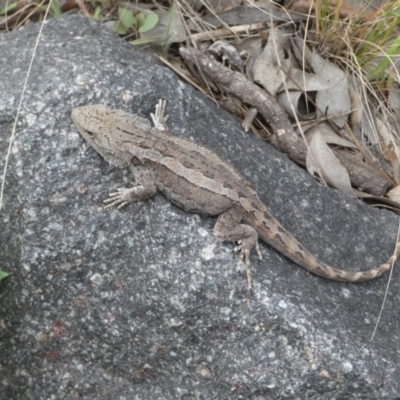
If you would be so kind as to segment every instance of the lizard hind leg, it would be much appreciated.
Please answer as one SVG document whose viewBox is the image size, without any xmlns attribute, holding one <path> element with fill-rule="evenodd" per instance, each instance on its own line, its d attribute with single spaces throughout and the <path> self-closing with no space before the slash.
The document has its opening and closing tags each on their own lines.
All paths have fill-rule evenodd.
<svg viewBox="0 0 400 400">
<path fill-rule="evenodd" d="M 248 288 L 251 292 L 252 286 L 251 273 L 250 252 L 254 246 L 260 259 L 262 258 L 258 243 L 258 233 L 252 226 L 242 223 L 242 216 L 240 212 L 237 208 L 232 208 L 220 215 L 214 228 L 214 234 L 217 240 L 224 242 L 238 242 L 238 244 L 234 250 L 239 252 L 238 266 L 237 267 L 240 273 L 244 265 L 246 266 L 247 279 L 248 283 Z"/>
</svg>

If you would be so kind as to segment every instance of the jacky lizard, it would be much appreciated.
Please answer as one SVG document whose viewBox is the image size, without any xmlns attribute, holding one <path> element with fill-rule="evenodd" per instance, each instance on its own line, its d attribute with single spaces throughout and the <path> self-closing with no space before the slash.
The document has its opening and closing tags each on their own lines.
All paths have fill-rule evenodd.
<svg viewBox="0 0 400 400">
<path fill-rule="evenodd" d="M 247 271 L 248 289 L 252 288 L 250 269 L 250 251 L 254 246 L 261 260 L 258 237 L 288 258 L 313 273 L 328 279 L 346 282 L 359 282 L 374 279 L 390 269 L 400 251 L 400 243 L 397 244 L 394 254 L 385 263 L 374 269 L 368 271 L 350 272 L 334 268 L 318 260 L 286 230 L 281 225 L 267 209 L 251 186 L 230 164 L 208 149 L 191 141 L 173 136 L 166 127 L 165 101 L 160 100 L 151 116 L 155 127 L 152 127 L 148 120 L 121 110 L 114 110 L 104 105 L 89 105 L 73 109 L 71 116 L 78 130 L 87 142 L 110 163 L 123 167 L 128 166 L 134 175 L 136 187 L 130 188 L 121 188 L 104 202 L 109 204 L 105 207 L 116 206 L 120 208 L 131 202 L 147 199 L 160 191 L 170 200 L 187 211 L 219 216 L 213 232 L 218 241 L 238 241 L 238 246 L 234 249 L 239 252 L 238 268 L 240 272 L 244 262 Z"/>
</svg>

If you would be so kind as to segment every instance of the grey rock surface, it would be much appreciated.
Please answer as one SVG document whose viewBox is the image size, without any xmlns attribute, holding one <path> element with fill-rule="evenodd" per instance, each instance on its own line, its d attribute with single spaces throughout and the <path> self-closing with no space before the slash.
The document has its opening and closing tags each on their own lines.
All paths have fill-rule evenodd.
<svg viewBox="0 0 400 400">
<path fill-rule="evenodd" d="M 379 399 L 400 397 L 399 338 L 399 273 L 395 268 L 388 297 L 374 342 L 370 340 L 383 298 L 388 276 L 362 284 L 346 284 L 328 281 L 308 273 L 266 245 L 261 245 L 263 260 L 258 263 L 253 253 L 254 296 L 247 293 L 245 277 L 237 275 L 233 244 L 217 243 L 212 234 L 215 218 L 186 213 L 159 195 L 145 202 L 134 204 L 120 210 L 103 210 L 102 202 L 111 190 L 132 184 L 130 173 L 108 165 L 93 149 L 87 147 L 70 120 L 71 109 L 80 105 L 102 103 L 147 117 L 159 98 L 166 98 L 171 131 L 208 146 L 228 160 L 251 181 L 270 210 L 304 245 L 325 262 L 348 270 L 371 269 L 387 259 L 394 248 L 399 218 L 389 212 L 376 210 L 335 190 L 322 186 L 266 143 L 241 130 L 240 123 L 181 81 L 153 58 L 138 51 L 101 26 L 83 17 L 72 16 L 46 22 L 31 72 L 8 165 L 3 209 L 0 214 L 0 268 L 12 274 L 0 284 L 0 399 Z M 22 87 L 40 25 L 32 25 L 0 37 L 0 136 L 1 172 Z"/>
</svg>

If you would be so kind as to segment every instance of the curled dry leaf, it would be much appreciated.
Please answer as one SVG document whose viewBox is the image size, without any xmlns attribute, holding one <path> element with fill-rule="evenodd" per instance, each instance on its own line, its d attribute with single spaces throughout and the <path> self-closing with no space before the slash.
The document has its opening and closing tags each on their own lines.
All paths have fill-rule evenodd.
<svg viewBox="0 0 400 400">
<path fill-rule="evenodd" d="M 323 140 L 328 144 L 333 144 L 341 146 L 356 149 L 358 148 L 350 141 L 346 139 L 339 136 L 332 128 L 328 123 L 321 123 L 317 126 L 314 126 L 307 130 L 305 134 L 307 141 L 310 143 L 315 133 L 318 132 L 322 135 Z"/>
<path fill-rule="evenodd" d="M 235 43 L 235 47 L 240 54 L 243 59 L 247 59 L 251 57 L 251 55 L 259 50 L 260 44 L 260 38 L 257 36 L 252 36 L 243 40 L 238 43 Z"/>
<path fill-rule="evenodd" d="M 328 89 L 328 85 L 320 78 L 314 74 L 302 71 L 299 69 L 291 67 L 289 71 L 289 77 L 286 85 L 288 90 L 290 90 L 315 91 Z M 277 92 L 281 92 L 285 90 L 285 87 L 282 85 Z"/>
<path fill-rule="evenodd" d="M 355 88 L 354 80 L 352 78 L 349 82 L 349 89 L 351 96 L 351 116 L 352 128 L 355 136 L 360 140 L 367 139 L 371 145 L 377 144 L 377 137 L 376 108 L 366 97 L 360 82 Z"/>
<path fill-rule="evenodd" d="M 285 58 L 285 54 L 282 42 L 282 35 L 279 29 L 271 28 L 269 31 L 269 35 L 267 43 L 264 47 L 260 47 L 259 51 L 254 53 L 247 63 L 247 70 L 249 75 L 252 76 L 253 80 L 261 85 L 274 97 L 278 89 L 284 81 L 284 76 L 279 68 L 278 57 L 284 71 L 290 69 L 290 62 L 289 58 Z"/>
<path fill-rule="evenodd" d="M 304 40 L 297 36 L 294 37 L 290 39 L 292 51 L 296 58 L 300 66 L 303 66 L 302 70 L 303 69 L 309 69 L 311 66 L 312 52 L 309 48 L 305 43 Z"/>
<path fill-rule="evenodd" d="M 323 139 L 321 133 L 316 131 L 310 143 L 306 158 L 306 168 L 312 176 L 316 171 L 320 176 L 321 178 L 325 180 L 327 184 L 353 196 L 353 191 L 351 185 L 349 176 L 346 170 L 339 161 Z"/>
<path fill-rule="evenodd" d="M 356 189 L 353 189 L 354 195 L 355 195 L 359 198 L 364 199 L 366 202 L 371 204 L 375 206 L 379 206 L 383 208 L 389 209 L 396 213 L 396 214 L 400 215 L 400 203 L 394 200 L 390 199 L 386 197 L 376 196 L 361 191 Z"/>
<path fill-rule="evenodd" d="M 328 86 L 315 74 L 304 72 L 296 68 L 291 67 L 289 70 L 289 74 L 286 82 L 282 84 L 278 90 L 279 93 L 277 99 L 278 102 L 293 119 L 295 117 L 294 110 L 298 118 L 305 120 L 311 119 L 315 117 L 315 108 L 312 104 L 308 102 L 307 96 L 305 96 L 303 92 L 310 91 L 308 92 L 328 89 Z"/>
<path fill-rule="evenodd" d="M 316 96 L 317 112 L 319 118 L 323 113 L 329 116 L 336 115 L 330 119 L 340 127 L 344 127 L 346 120 L 351 108 L 351 104 L 348 86 L 348 82 L 345 74 L 342 70 L 323 58 L 314 49 L 311 59 L 311 63 L 315 72 L 327 85 L 329 89 L 318 91 Z"/>
<path fill-rule="evenodd" d="M 387 193 L 388 198 L 400 204 L 400 186 L 397 186 L 391 190 Z"/>
<path fill-rule="evenodd" d="M 280 106 L 293 118 L 295 118 L 294 112 L 299 119 L 308 120 L 315 118 L 315 113 L 313 105 L 307 102 L 307 99 L 303 92 L 291 90 L 287 92 L 285 91 L 278 94 L 277 99 Z"/>
<path fill-rule="evenodd" d="M 208 51 L 213 54 L 222 57 L 223 62 L 224 61 L 228 60 L 231 65 L 236 66 L 243 74 L 244 67 L 243 62 L 240 55 L 238 51 L 234 46 L 223 40 L 217 41 L 208 48 Z"/>
</svg>

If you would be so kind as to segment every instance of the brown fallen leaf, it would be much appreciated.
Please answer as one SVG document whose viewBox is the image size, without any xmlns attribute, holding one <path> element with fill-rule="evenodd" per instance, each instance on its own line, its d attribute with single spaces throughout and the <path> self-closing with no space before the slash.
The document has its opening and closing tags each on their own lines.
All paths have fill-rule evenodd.
<svg viewBox="0 0 400 400">
<path fill-rule="evenodd" d="M 351 185 L 349 176 L 346 170 L 323 139 L 321 134 L 317 131 L 314 135 L 309 146 L 306 159 L 306 165 L 307 169 L 311 175 L 318 173 L 323 180 L 330 186 L 340 190 L 353 196 L 353 190 Z"/>
</svg>

